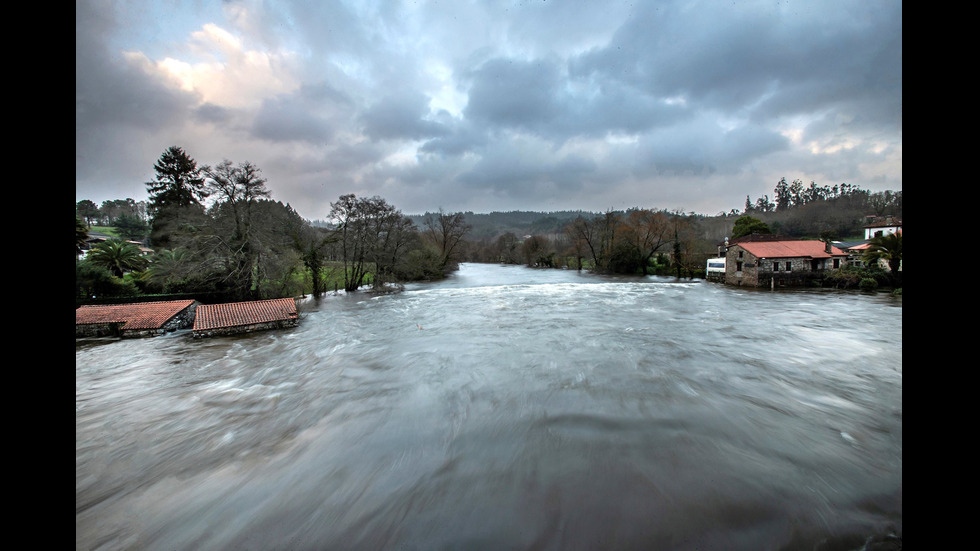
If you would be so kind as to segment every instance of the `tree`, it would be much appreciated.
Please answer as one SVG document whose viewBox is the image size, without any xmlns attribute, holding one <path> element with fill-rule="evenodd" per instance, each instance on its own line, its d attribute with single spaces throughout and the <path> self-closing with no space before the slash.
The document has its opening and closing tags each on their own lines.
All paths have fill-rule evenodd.
<svg viewBox="0 0 980 551">
<path fill-rule="evenodd" d="M 179 286 L 186 282 L 196 270 L 191 261 L 191 254 L 185 249 L 164 249 L 155 252 L 148 266 L 149 281 L 158 286 L 165 292 L 171 292 L 175 290 L 184 290 Z"/>
<path fill-rule="evenodd" d="M 638 257 L 638 262 L 644 276 L 648 274 L 647 269 L 650 262 L 662 248 L 670 242 L 671 221 L 665 212 L 655 212 L 648 209 L 639 209 L 630 211 L 626 218 L 625 224 L 628 232 L 628 236 Z"/>
<path fill-rule="evenodd" d="M 99 219 L 100 215 L 100 211 L 99 206 L 92 201 L 86 199 L 76 202 L 76 216 L 81 218 L 88 226 L 91 226 L 93 222 Z"/>
<path fill-rule="evenodd" d="M 324 286 L 324 265 L 327 247 L 338 240 L 337 235 L 333 232 L 323 228 L 314 227 L 307 224 L 296 224 L 289 232 L 295 249 L 299 254 L 304 266 L 311 277 L 312 293 L 314 298 L 318 298 L 327 290 Z"/>
<path fill-rule="evenodd" d="M 355 291 L 363 285 L 367 274 L 373 269 L 378 289 L 390 277 L 408 240 L 412 223 L 397 210 L 380 197 L 358 198 L 352 193 L 340 197 L 338 201 L 331 204 L 330 218 L 336 226 L 337 242 L 344 265 L 344 281 L 345 291 Z"/>
<path fill-rule="evenodd" d="M 521 246 L 521 253 L 525 264 L 528 266 L 552 267 L 554 262 L 554 251 L 550 244 L 543 236 L 537 235 L 533 235 L 524 240 Z"/>
<path fill-rule="evenodd" d="M 149 207 L 152 212 L 151 241 L 158 249 L 171 245 L 172 234 L 182 230 L 182 225 L 202 213 L 201 202 L 207 195 L 204 185 L 205 180 L 197 166 L 196 162 L 179 147 L 171 146 L 161 156 L 154 167 L 157 174 L 154 182 L 145 183 L 150 198 Z"/>
<path fill-rule="evenodd" d="M 195 160 L 177 146 L 171 146 L 161 156 L 154 167 L 157 174 L 155 181 L 146 183 L 151 207 L 157 211 L 170 207 L 183 207 L 198 204 L 206 195 L 203 178 Z"/>
<path fill-rule="evenodd" d="M 270 191 L 265 187 L 266 180 L 260 176 L 260 168 L 247 161 L 234 166 L 230 160 L 224 160 L 214 168 L 204 165 L 199 172 L 205 177 L 205 195 L 215 200 L 209 211 L 212 230 L 206 238 L 216 246 L 215 252 L 226 260 L 227 280 L 241 300 L 255 298 L 255 281 L 259 250 L 256 243 L 257 236 L 253 234 L 253 212 L 259 200 L 271 196 Z"/>
<path fill-rule="evenodd" d="M 608 210 L 605 214 L 588 219 L 581 216 L 577 217 L 566 229 L 573 243 L 579 242 L 583 249 L 589 251 L 593 264 L 593 270 L 597 272 L 604 272 L 609 270 L 609 259 L 614 249 L 616 241 L 616 230 L 620 220 L 619 215 Z"/>
<path fill-rule="evenodd" d="M 756 218 L 749 216 L 743 216 L 735 220 L 732 231 L 732 239 L 741 237 L 755 233 L 770 234 L 771 231 L 768 225 Z"/>
<path fill-rule="evenodd" d="M 143 221 L 133 214 L 123 213 L 114 219 L 112 226 L 118 229 L 120 235 L 127 240 L 141 241 L 147 236 L 148 227 Z"/>
<path fill-rule="evenodd" d="M 76 214 L 76 258 L 81 254 L 84 246 L 86 245 L 88 237 L 88 228 L 84 221 Z"/>
<path fill-rule="evenodd" d="M 134 244 L 118 239 L 110 239 L 93 247 L 87 258 L 93 264 L 107 268 L 114 275 L 121 278 L 125 272 L 141 270 L 147 268 L 148 262 L 139 247 Z"/>
<path fill-rule="evenodd" d="M 880 259 L 886 261 L 891 271 L 892 276 L 896 278 L 900 278 L 900 271 L 902 256 L 902 232 L 894 233 L 876 237 L 870 240 L 869 247 L 864 254 L 864 258 L 866 262 L 877 264 Z"/>
<path fill-rule="evenodd" d="M 791 206 L 791 197 L 789 189 L 789 185 L 786 181 L 785 177 L 782 177 L 774 189 L 775 205 L 775 210 L 779 211 L 783 211 L 787 209 Z"/>
<path fill-rule="evenodd" d="M 466 223 L 463 213 L 459 212 L 449 214 L 440 209 L 437 214 L 427 212 L 425 220 L 425 237 L 436 249 L 440 256 L 440 269 L 444 272 L 448 269 L 453 269 L 459 260 L 460 247 L 464 238 L 473 227 Z"/>
</svg>

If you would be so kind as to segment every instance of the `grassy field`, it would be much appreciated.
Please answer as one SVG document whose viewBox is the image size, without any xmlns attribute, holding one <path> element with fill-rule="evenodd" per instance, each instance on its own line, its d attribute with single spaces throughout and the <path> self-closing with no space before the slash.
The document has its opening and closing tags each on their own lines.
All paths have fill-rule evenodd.
<svg viewBox="0 0 980 551">
<path fill-rule="evenodd" d="M 114 237 L 120 238 L 119 234 L 118 229 L 112 226 L 91 226 L 89 229 L 90 232 L 96 232 L 102 234 L 108 235 Z"/>
</svg>

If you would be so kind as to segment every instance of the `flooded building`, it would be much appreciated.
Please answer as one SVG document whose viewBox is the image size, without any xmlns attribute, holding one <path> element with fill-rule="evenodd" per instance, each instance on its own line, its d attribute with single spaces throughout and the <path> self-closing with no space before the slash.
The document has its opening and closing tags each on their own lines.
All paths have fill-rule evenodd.
<svg viewBox="0 0 980 551">
<path fill-rule="evenodd" d="M 194 338 L 245 333 L 262 330 L 292 327 L 298 325 L 298 316 L 295 300 L 291 298 L 206 305 L 201 305 L 197 309 L 193 325 Z"/>
<path fill-rule="evenodd" d="M 76 309 L 76 338 L 93 337 L 138 337 L 155 336 L 166 332 L 190 327 L 195 317 L 196 300 L 185 300 L 149 302 L 107 305 L 83 305 Z"/>
</svg>

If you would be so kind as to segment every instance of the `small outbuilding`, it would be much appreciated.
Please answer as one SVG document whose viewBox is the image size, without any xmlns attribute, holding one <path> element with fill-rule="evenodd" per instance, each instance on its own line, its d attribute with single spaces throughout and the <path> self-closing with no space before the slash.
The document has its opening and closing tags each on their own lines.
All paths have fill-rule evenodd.
<svg viewBox="0 0 980 551">
<path fill-rule="evenodd" d="M 268 300 L 202 305 L 197 308 L 193 326 L 193 333 L 195 338 L 237 334 L 269 329 L 293 327 L 298 326 L 298 314 L 294 298 L 282 298 Z"/>
<path fill-rule="evenodd" d="M 93 337 L 140 337 L 153 336 L 176 330 L 190 327 L 195 317 L 196 300 L 162 301 L 107 305 L 84 305 L 76 308 L 76 338 Z"/>
</svg>

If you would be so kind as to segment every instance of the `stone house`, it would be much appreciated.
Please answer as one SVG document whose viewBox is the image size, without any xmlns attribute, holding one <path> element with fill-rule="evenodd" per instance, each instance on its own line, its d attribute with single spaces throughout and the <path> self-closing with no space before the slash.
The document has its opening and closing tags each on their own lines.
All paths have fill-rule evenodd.
<svg viewBox="0 0 980 551">
<path fill-rule="evenodd" d="M 774 237 L 765 240 L 755 241 L 751 240 L 731 242 L 726 252 L 725 273 L 725 284 L 741 286 L 762 287 L 805 286 L 815 279 L 821 279 L 828 270 L 837 269 L 845 265 L 848 257 L 847 253 L 829 243 L 813 240 L 794 240 Z"/>
</svg>

